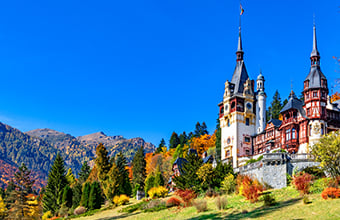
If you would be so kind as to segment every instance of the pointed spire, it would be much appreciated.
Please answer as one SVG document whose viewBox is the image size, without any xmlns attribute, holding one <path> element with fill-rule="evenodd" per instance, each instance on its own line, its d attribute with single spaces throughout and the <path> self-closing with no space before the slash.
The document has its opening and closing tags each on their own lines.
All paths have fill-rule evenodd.
<svg viewBox="0 0 340 220">
<path fill-rule="evenodd" d="M 319 53 L 317 49 L 317 45 L 316 32 L 316 28 L 314 23 L 313 30 L 313 51 L 312 49 L 311 57 L 319 56 Z"/>
<path fill-rule="evenodd" d="M 236 53 L 237 57 L 237 61 L 239 61 L 243 60 L 243 55 L 244 53 L 242 49 L 242 45 L 241 34 L 241 26 L 239 26 L 239 32 L 238 43 L 238 47 Z"/>
</svg>

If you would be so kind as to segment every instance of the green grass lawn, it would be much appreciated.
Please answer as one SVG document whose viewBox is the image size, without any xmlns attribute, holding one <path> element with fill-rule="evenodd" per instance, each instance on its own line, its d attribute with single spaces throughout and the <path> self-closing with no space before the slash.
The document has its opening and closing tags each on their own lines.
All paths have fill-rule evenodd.
<svg viewBox="0 0 340 220">
<path fill-rule="evenodd" d="M 291 187 L 284 188 L 284 189 L 267 191 L 275 197 L 277 204 L 270 207 L 263 207 L 263 200 L 256 203 L 251 203 L 241 196 L 235 195 L 228 195 L 228 209 L 224 211 L 217 210 L 214 198 L 207 198 L 208 210 L 205 212 L 197 213 L 195 207 L 181 208 L 172 208 L 150 213 L 144 213 L 140 211 L 136 211 L 132 213 L 122 213 L 118 211 L 122 209 L 122 207 L 118 207 L 113 209 L 98 212 L 91 216 L 77 218 L 77 220 L 94 219 L 108 220 L 121 219 L 127 220 L 132 219 L 150 220 L 155 219 L 162 219 L 167 220 L 176 219 L 188 219 L 192 220 L 205 219 L 285 219 L 340 219 L 340 199 L 329 200 L 325 200 L 321 198 L 320 194 L 315 194 L 309 195 L 310 204 L 304 204 L 298 192 Z M 133 199 L 132 198 L 129 205 L 139 202 Z"/>
</svg>

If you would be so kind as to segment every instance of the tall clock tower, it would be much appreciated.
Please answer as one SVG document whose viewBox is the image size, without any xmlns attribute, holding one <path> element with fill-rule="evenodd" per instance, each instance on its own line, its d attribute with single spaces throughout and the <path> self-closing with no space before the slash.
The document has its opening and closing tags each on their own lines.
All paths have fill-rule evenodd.
<svg viewBox="0 0 340 220">
<path fill-rule="evenodd" d="M 327 110 L 326 112 L 327 99 L 328 91 L 327 80 L 325 76 L 322 72 L 320 66 L 320 56 L 319 52 L 317 48 L 316 29 L 314 24 L 313 31 L 313 49 L 310 58 L 311 62 L 311 66 L 310 71 L 304 82 L 304 88 L 303 93 L 305 102 L 304 107 L 306 114 L 309 119 L 308 128 L 309 145 L 313 145 L 315 143 L 326 133 L 325 128 L 326 130 Z"/>
<path fill-rule="evenodd" d="M 238 47 L 236 54 L 236 66 L 231 81 L 226 80 L 223 101 L 219 104 L 220 112 L 219 116 L 221 129 L 221 160 L 228 160 L 233 163 L 233 167 L 237 167 L 242 161 L 242 159 L 247 160 L 252 153 L 251 136 L 255 133 L 256 121 L 255 111 L 256 107 L 255 103 L 254 86 L 254 81 L 250 80 L 244 63 L 243 57 L 244 53 L 242 49 L 241 28 L 239 28 Z"/>
</svg>

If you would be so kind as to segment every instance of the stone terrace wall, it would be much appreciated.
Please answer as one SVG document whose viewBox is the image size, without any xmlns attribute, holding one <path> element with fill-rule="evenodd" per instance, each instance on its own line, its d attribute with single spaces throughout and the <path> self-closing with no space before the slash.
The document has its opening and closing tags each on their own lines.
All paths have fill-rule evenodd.
<svg viewBox="0 0 340 220">
<path fill-rule="evenodd" d="M 263 155 L 263 159 L 261 161 L 243 166 L 244 167 L 235 168 L 234 172 L 243 174 L 251 176 L 256 178 L 261 181 L 266 183 L 276 189 L 282 188 L 287 186 L 287 182 L 286 177 L 287 173 L 291 176 L 294 169 L 299 171 L 307 167 L 314 166 L 319 166 L 319 163 L 314 161 L 310 154 L 294 154 L 292 155 L 284 153 L 269 153 Z"/>
</svg>

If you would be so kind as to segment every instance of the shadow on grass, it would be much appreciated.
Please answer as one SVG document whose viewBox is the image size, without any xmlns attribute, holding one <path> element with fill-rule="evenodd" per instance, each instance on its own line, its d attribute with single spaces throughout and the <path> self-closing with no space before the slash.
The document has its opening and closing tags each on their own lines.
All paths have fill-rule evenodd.
<svg viewBox="0 0 340 220">
<path fill-rule="evenodd" d="M 131 213 L 125 213 L 120 215 L 108 217 L 102 218 L 97 219 L 99 220 L 110 220 L 121 219 L 136 215 L 140 214 L 142 212 L 135 212 Z"/>
<path fill-rule="evenodd" d="M 245 212 L 239 212 L 235 211 L 229 214 L 225 215 L 222 213 L 215 213 L 203 215 L 187 219 L 189 220 L 210 219 L 236 219 L 253 218 L 257 218 L 267 214 L 273 211 L 275 211 L 281 208 L 292 205 L 296 203 L 302 199 L 298 198 L 295 198 L 297 199 L 291 199 L 286 201 L 280 202 L 273 206 L 269 207 L 265 207 L 263 206 L 255 209 L 249 212 L 243 213 Z"/>
</svg>

